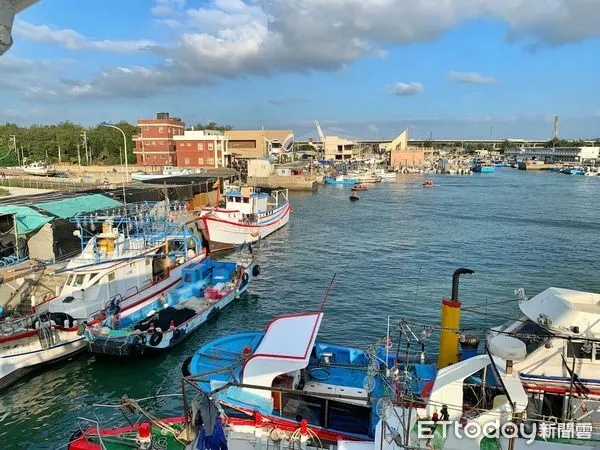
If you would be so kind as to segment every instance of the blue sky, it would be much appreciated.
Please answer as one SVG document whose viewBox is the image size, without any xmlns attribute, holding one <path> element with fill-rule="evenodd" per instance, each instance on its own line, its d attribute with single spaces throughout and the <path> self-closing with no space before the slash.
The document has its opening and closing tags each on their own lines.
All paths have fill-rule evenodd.
<svg viewBox="0 0 600 450">
<path fill-rule="evenodd" d="M 75 0 L 43 0 L 16 16 L 13 32 L 15 44 L 0 60 L 0 122 L 45 123 L 69 120 L 89 125 L 105 120 L 149 118 L 157 111 L 168 111 L 190 123 L 210 120 L 240 128 L 293 128 L 298 139 L 316 136 L 313 121 L 318 118 L 326 133 L 362 138 L 391 137 L 408 127 L 411 137 L 459 138 L 550 138 L 554 114 L 560 115 L 560 136 L 567 138 L 600 137 L 600 62 L 598 58 L 600 9 L 590 0 L 252 0 L 106 0 L 99 2 Z"/>
</svg>

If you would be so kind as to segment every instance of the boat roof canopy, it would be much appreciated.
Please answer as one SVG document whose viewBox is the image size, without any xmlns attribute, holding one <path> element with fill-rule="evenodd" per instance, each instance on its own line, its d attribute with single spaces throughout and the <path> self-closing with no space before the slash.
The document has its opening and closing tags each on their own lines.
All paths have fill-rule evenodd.
<svg viewBox="0 0 600 450">
<path fill-rule="evenodd" d="M 583 336 L 600 335 L 600 294 L 560 288 L 550 287 L 537 295 L 520 303 L 520 309 L 528 318 L 553 331 L 568 334 L 575 336 L 579 335 Z"/>
<path fill-rule="evenodd" d="M 266 387 L 271 387 L 273 381 L 277 376 L 299 370 L 307 367 L 323 316 L 322 311 L 313 313 L 285 316 L 273 320 L 266 328 L 264 336 L 251 357 L 245 362 L 242 372 L 242 383 Z M 266 397 L 271 397 L 270 391 L 256 391 L 256 393 Z"/>
</svg>

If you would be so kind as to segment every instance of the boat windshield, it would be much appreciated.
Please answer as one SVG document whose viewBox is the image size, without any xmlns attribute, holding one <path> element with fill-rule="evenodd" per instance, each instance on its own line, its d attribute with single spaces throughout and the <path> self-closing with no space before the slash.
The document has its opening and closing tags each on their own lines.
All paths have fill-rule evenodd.
<svg viewBox="0 0 600 450">
<path fill-rule="evenodd" d="M 530 320 L 525 320 L 509 334 L 517 338 L 525 343 L 527 352 L 528 355 L 539 348 L 544 344 L 544 339 L 547 335 L 546 331 L 536 323 Z"/>
</svg>

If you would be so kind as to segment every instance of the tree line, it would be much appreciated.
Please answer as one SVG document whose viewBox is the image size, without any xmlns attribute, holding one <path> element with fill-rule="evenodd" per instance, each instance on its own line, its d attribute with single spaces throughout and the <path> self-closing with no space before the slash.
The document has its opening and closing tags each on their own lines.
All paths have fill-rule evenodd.
<svg viewBox="0 0 600 450">
<path fill-rule="evenodd" d="M 65 163 L 87 165 L 117 165 L 123 163 L 123 135 L 113 128 L 100 124 L 91 127 L 87 127 L 67 121 L 51 125 L 34 125 L 23 127 L 13 123 L 6 123 L 0 126 L 0 167 L 10 167 L 18 165 L 23 157 L 26 163 L 37 161 L 44 161 L 50 163 Z M 128 163 L 135 163 L 136 159 L 133 150 L 135 146 L 132 136 L 140 133 L 139 127 L 124 121 L 112 124 L 122 129 L 126 136 Z M 231 126 L 211 122 L 206 124 L 200 123 L 193 125 L 193 129 L 232 130 Z"/>
</svg>

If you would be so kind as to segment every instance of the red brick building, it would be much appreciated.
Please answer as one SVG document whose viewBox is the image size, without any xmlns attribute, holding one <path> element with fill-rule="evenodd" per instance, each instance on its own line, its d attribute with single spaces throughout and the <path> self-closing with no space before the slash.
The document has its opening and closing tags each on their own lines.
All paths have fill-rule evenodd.
<svg viewBox="0 0 600 450">
<path fill-rule="evenodd" d="M 134 154 L 136 155 L 138 165 L 155 166 L 177 166 L 176 143 L 174 137 L 184 135 L 184 124 L 179 118 L 170 118 L 168 113 L 156 113 L 156 119 L 148 119 L 138 120 L 137 124 L 140 127 L 141 133 L 132 137 L 135 144 Z"/>
<path fill-rule="evenodd" d="M 174 136 L 173 139 L 175 143 L 177 162 L 178 167 L 204 167 L 209 168 L 226 167 L 228 162 L 227 141 L 225 136 L 222 132 L 214 130 L 187 130 L 181 135 Z"/>
</svg>

